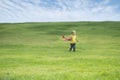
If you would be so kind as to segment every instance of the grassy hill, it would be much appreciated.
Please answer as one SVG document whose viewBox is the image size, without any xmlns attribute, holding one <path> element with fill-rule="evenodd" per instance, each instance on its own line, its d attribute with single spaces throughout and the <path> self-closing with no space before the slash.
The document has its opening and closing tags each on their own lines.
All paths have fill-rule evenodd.
<svg viewBox="0 0 120 80">
<path fill-rule="evenodd" d="M 47 22 L 49 23 L 24 23 L 4 24 L 0 24 L 0 80 L 120 80 L 120 26 L 120 22 L 59 22 L 51 23 Z M 77 36 L 79 40 L 79 43 L 77 43 L 77 51 L 75 52 L 70 52 L 68 51 L 69 47 L 69 42 L 66 42 L 61 39 L 61 36 L 64 35 L 69 36 L 72 30 L 76 30 L 77 32 Z"/>
</svg>

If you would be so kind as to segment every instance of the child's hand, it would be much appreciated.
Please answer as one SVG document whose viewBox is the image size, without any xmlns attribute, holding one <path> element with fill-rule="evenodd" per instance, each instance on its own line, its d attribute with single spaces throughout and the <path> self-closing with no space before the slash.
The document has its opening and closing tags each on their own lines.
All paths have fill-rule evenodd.
<svg viewBox="0 0 120 80">
<path fill-rule="evenodd" d="M 77 42 L 79 42 L 78 39 Z"/>
<path fill-rule="evenodd" d="M 64 34 L 62 37 L 63 38 L 65 38 Z"/>
</svg>

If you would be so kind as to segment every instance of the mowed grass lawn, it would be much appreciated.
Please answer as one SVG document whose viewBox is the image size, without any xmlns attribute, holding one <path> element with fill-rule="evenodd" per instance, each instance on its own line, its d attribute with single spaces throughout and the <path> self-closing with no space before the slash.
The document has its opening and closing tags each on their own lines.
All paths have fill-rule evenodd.
<svg viewBox="0 0 120 80">
<path fill-rule="evenodd" d="M 54 23 L 26 23 L 4 24 L 0 24 L 0 80 L 120 80 L 120 22 L 56 22 Z M 68 51 L 70 43 L 62 40 L 61 37 L 63 35 L 69 36 L 72 30 L 76 30 L 79 41 L 77 44 L 77 51 L 75 52 L 70 52 Z"/>
</svg>

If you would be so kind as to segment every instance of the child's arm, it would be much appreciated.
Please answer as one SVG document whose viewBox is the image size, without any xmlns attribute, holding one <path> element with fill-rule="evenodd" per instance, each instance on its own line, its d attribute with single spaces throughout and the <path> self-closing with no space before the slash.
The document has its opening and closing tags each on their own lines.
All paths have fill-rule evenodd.
<svg viewBox="0 0 120 80">
<path fill-rule="evenodd" d="M 66 41 L 71 41 L 71 37 L 65 37 L 63 34 L 62 38 Z"/>
<path fill-rule="evenodd" d="M 79 41 L 76 37 L 76 41 L 79 42 Z"/>
</svg>

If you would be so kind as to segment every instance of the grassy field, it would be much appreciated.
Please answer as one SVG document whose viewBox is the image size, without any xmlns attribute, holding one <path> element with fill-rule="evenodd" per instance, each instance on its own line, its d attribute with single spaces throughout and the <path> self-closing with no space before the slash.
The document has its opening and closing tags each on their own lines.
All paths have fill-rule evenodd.
<svg viewBox="0 0 120 80">
<path fill-rule="evenodd" d="M 55 23 L 28 23 L 4 24 L 0 24 L 0 80 L 120 80 L 120 27 L 120 22 L 61 22 L 57 22 Z M 76 30 L 77 32 L 77 36 L 79 40 L 79 43 L 77 43 L 77 51 L 75 52 L 70 52 L 68 51 L 69 47 L 69 42 L 66 42 L 61 39 L 61 36 L 64 35 L 69 36 L 72 30 Z"/>
</svg>

